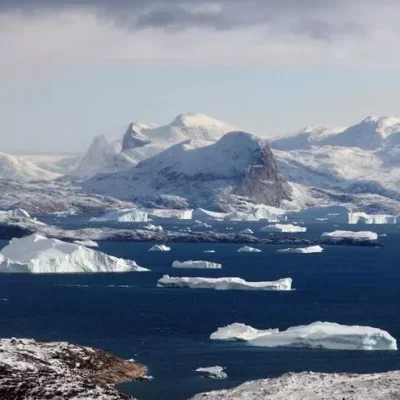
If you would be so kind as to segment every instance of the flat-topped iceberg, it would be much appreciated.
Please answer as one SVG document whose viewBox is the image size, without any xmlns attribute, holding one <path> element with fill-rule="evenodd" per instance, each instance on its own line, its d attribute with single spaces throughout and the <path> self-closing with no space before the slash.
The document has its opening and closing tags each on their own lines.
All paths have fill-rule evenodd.
<svg viewBox="0 0 400 400">
<path fill-rule="evenodd" d="M 148 213 L 152 219 L 161 219 L 184 220 L 190 220 L 192 219 L 193 211 L 192 209 L 183 210 L 167 209 L 145 209 L 141 211 Z"/>
<path fill-rule="evenodd" d="M 210 336 L 211 339 L 225 340 L 245 340 L 249 345 L 263 347 L 282 347 L 305 348 L 327 349 L 342 350 L 397 350 L 397 342 L 389 333 L 381 329 L 365 326 L 350 326 L 327 322 L 315 322 L 308 325 L 291 327 L 284 331 L 273 330 L 267 331 L 263 334 L 258 333 L 262 331 L 254 330 L 254 337 L 247 335 L 247 331 L 251 333 L 253 328 L 239 324 L 232 324 L 224 328 L 220 328 Z"/>
<path fill-rule="evenodd" d="M 73 243 L 87 247 L 90 247 L 95 248 L 99 247 L 98 243 L 92 240 L 88 239 L 84 240 L 75 240 Z"/>
<path fill-rule="evenodd" d="M 166 252 L 171 250 L 171 248 L 163 244 L 161 245 L 155 245 L 150 248 L 149 251 L 157 251 Z"/>
<path fill-rule="evenodd" d="M 198 277 L 171 277 L 168 275 L 164 275 L 158 282 L 157 287 L 175 287 L 179 288 L 202 289 L 229 290 L 260 290 L 283 291 L 287 291 L 291 290 L 292 282 L 292 278 L 285 278 L 275 281 L 267 282 L 269 281 L 252 282 L 248 282 L 243 279 L 235 277 L 210 278 Z"/>
<path fill-rule="evenodd" d="M 351 224 L 397 224 L 397 217 L 392 215 L 384 214 L 367 214 L 363 212 L 349 212 L 348 215 L 348 223 Z"/>
<path fill-rule="evenodd" d="M 220 269 L 222 268 L 222 264 L 207 261 L 199 260 L 196 261 L 190 260 L 186 261 L 182 261 L 184 262 L 176 261 L 172 262 L 172 267 L 175 268 L 197 269 Z"/>
<path fill-rule="evenodd" d="M 88 273 L 111 272 L 148 271 L 148 269 L 138 266 L 135 261 L 114 257 L 81 245 L 65 242 L 55 239 L 50 239 L 38 234 L 33 234 L 20 239 L 14 239 L 0 252 L 0 272 L 5 273 Z"/>
<path fill-rule="evenodd" d="M 258 253 L 262 251 L 262 250 L 252 247 L 248 246 L 244 246 L 240 248 L 236 251 L 239 252 L 251 252 Z"/>
<path fill-rule="evenodd" d="M 305 254 L 320 253 L 324 251 L 324 250 L 321 246 L 317 245 L 315 246 L 301 247 L 297 248 L 293 248 L 281 249 L 277 250 L 278 252 L 287 253 L 296 253 Z"/>
<path fill-rule="evenodd" d="M 216 332 L 215 332 L 210 335 L 210 339 L 214 340 L 241 341 L 247 341 L 255 339 L 260 336 L 272 333 L 276 333 L 280 330 L 276 329 L 259 330 L 250 326 L 246 325 L 242 323 L 234 323 L 223 327 L 218 328 Z"/>
<path fill-rule="evenodd" d="M 377 241 L 378 237 L 377 233 L 369 231 L 356 231 L 358 232 L 350 231 L 337 230 L 332 232 L 326 232 L 321 235 L 321 239 L 325 242 L 333 242 L 346 240 L 359 241 Z"/>
<path fill-rule="evenodd" d="M 228 375 L 224 371 L 225 368 L 220 366 L 214 366 L 212 367 L 201 367 L 196 369 L 196 372 L 200 372 L 201 373 L 207 377 L 213 379 L 226 379 Z"/>
<path fill-rule="evenodd" d="M 123 209 L 125 210 L 118 210 L 109 212 L 104 215 L 100 217 L 92 218 L 92 222 L 148 222 L 148 213 L 140 210 Z"/>
<path fill-rule="evenodd" d="M 272 224 L 274 225 L 269 225 L 261 229 L 262 232 L 274 232 L 293 233 L 306 232 L 308 228 L 290 224 Z"/>
</svg>

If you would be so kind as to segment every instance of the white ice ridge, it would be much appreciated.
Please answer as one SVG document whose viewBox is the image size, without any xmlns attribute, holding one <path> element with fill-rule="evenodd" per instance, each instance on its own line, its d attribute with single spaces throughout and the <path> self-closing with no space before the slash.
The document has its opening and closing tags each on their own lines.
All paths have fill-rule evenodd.
<svg viewBox="0 0 400 400">
<path fill-rule="evenodd" d="M 163 244 L 161 245 L 155 245 L 150 248 L 149 251 L 159 251 L 166 252 L 171 250 L 171 248 Z"/>
<path fill-rule="evenodd" d="M 148 213 L 140 210 L 123 209 L 125 210 L 118 210 L 109 212 L 102 216 L 98 217 L 92 219 L 93 222 L 148 222 Z"/>
<path fill-rule="evenodd" d="M 158 282 L 157 287 L 175 287 L 179 288 L 202 289 L 229 290 L 260 290 L 283 291 L 287 291 L 292 290 L 292 278 L 285 278 L 275 281 L 248 282 L 243 279 L 235 277 L 210 278 L 198 277 L 171 277 L 168 275 L 164 275 Z"/>
<path fill-rule="evenodd" d="M 247 330 L 240 324 L 232 324 L 224 328 L 220 328 L 210 336 L 211 339 L 228 340 L 245 340 L 249 345 L 261 347 L 283 347 L 306 348 L 328 349 L 343 350 L 397 350 L 397 342 L 389 333 L 381 329 L 365 326 L 350 326 L 327 322 L 315 322 L 308 325 L 291 327 L 284 331 L 280 332 L 278 330 L 257 335 L 254 338 L 248 339 L 246 334 Z M 249 329 L 252 327 L 245 327 Z"/>
<path fill-rule="evenodd" d="M 274 225 L 269 225 L 261 229 L 262 232 L 280 232 L 289 233 L 306 232 L 307 228 L 305 227 L 298 226 L 291 224 L 272 224 Z"/>
<path fill-rule="evenodd" d="M 351 224 L 397 224 L 397 219 L 394 215 L 380 214 L 372 215 L 361 212 L 349 212 L 348 215 L 348 223 Z"/>
<path fill-rule="evenodd" d="M 216 332 L 215 332 L 210 335 L 210 339 L 215 340 L 240 341 L 247 341 L 255 339 L 260 336 L 272 333 L 276 333 L 280 330 L 276 329 L 259 330 L 250 326 L 246 325 L 242 323 L 234 323 L 223 327 L 218 328 Z"/>
<path fill-rule="evenodd" d="M 262 251 L 262 250 L 252 247 L 248 246 L 244 246 L 240 248 L 236 251 L 239 252 L 255 252 L 257 253 Z"/>
<path fill-rule="evenodd" d="M 179 261 L 175 261 L 172 263 L 172 267 L 175 268 L 197 269 L 220 269 L 222 268 L 222 264 L 211 262 L 200 260 L 195 261 L 190 260 L 181 262 Z"/>
<path fill-rule="evenodd" d="M 111 272 L 148 271 L 148 269 L 138 266 L 135 261 L 123 259 L 108 255 L 81 245 L 65 242 L 55 239 L 50 239 L 38 234 L 33 234 L 20 239 L 14 239 L 0 252 L 0 272 L 7 273 L 88 273 Z"/>
<path fill-rule="evenodd" d="M 378 239 L 377 233 L 369 231 L 356 231 L 358 232 L 351 231 L 347 231 L 337 230 L 332 232 L 326 232 L 321 235 L 321 239 L 325 241 L 333 241 L 331 242 L 339 241 L 345 239 L 349 239 L 359 241 L 373 241 Z"/>
<path fill-rule="evenodd" d="M 228 375 L 224 371 L 225 368 L 220 366 L 214 366 L 212 367 L 201 367 L 196 369 L 196 372 L 198 372 L 202 373 L 206 376 L 213 379 L 226 379 Z"/>
<path fill-rule="evenodd" d="M 289 253 L 299 253 L 303 254 L 320 253 L 324 251 L 324 250 L 321 246 L 317 245 L 315 246 L 303 247 L 295 248 L 279 249 L 278 252 Z"/>
<path fill-rule="evenodd" d="M 84 240 L 75 240 L 73 243 L 87 247 L 90 247 L 95 248 L 99 247 L 98 243 L 92 240 L 88 239 Z"/>
</svg>

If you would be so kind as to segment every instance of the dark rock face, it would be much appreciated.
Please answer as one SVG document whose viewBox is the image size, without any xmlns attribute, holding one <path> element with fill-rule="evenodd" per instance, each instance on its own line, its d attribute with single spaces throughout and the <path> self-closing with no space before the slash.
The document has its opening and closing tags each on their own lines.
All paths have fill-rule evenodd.
<svg viewBox="0 0 400 400">
<path fill-rule="evenodd" d="M 63 342 L 42 343 L 31 339 L 0 339 L 0 398 L 10 400 L 51 400 L 62 400 L 66 399 L 77 400 L 91 399 L 114 400 L 133 400 L 132 397 L 116 390 L 112 385 L 126 381 L 145 379 L 146 370 L 143 366 L 117 358 L 102 350 L 78 346 Z"/>
<path fill-rule="evenodd" d="M 123 137 L 122 148 L 121 152 L 125 152 L 135 148 L 141 147 L 146 145 L 150 143 L 150 140 L 149 140 L 143 135 L 137 132 L 132 128 L 132 124 L 130 124 L 126 132 Z"/>
</svg>

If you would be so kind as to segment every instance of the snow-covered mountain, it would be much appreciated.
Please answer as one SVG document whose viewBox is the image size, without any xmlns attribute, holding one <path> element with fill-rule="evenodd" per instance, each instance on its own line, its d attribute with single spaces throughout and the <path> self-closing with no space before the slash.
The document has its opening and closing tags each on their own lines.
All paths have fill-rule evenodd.
<svg viewBox="0 0 400 400">
<path fill-rule="evenodd" d="M 214 143 L 196 140 L 187 141 L 168 148 L 159 154 L 138 164 L 137 167 L 122 172 L 95 177 L 85 182 L 83 186 L 87 193 L 104 194 L 121 199 L 133 201 L 149 207 L 160 206 L 173 208 L 202 207 L 209 209 L 230 210 L 240 208 L 240 204 L 248 201 L 276 206 L 291 198 L 291 187 L 282 179 L 271 151 L 266 141 L 245 132 L 230 132 Z"/>
<path fill-rule="evenodd" d="M 0 153 L 0 179 L 9 179 L 15 181 L 29 181 L 50 180 L 55 179 L 60 176 L 59 174 L 52 172 L 46 170 L 27 160 L 18 157 L 3 153 Z"/>
<path fill-rule="evenodd" d="M 189 140 L 195 140 L 201 142 L 215 142 L 228 132 L 236 130 L 232 126 L 202 114 L 188 113 L 177 116 L 171 123 L 161 126 L 155 124 L 134 122 L 129 125 L 121 140 L 109 141 L 103 136 L 95 138 L 86 154 L 82 159 L 77 168 L 70 173 L 71 177 L 82 179 L 86 179 L 97 174 L 123 171 L 175 144 Z"/>
</svg>

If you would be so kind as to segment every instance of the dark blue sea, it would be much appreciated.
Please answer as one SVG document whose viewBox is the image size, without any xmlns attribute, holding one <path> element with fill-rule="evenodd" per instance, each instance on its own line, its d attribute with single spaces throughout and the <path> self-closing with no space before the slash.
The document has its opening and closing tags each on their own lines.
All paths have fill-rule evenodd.
<svg viewBox="0 0 400 400">
<path fill-rule="evenodd" d="M 148 366 L 152 381 L 122 384 L 121 388 L 141 399 L 184 400 L 198 392 L 231 387 L 247 380 L 275 376 L 291 371 L 320 371 L 375 372 L 400 369 L 400 352 L 373 352 L 251 348 L 241 343 L 220 343 L 209 340 L 209 335 L 219 327 L 235 322 L 242 322 L 258 328 L 286 328 L 319 320 L 348 324 L 367 325 L 384 329 L 400 339 L 400 226 L 333 226 L 320 223 L 310 226 L 307 233 L 294 235 L 307 238 L 318 238 L 321 232 L 344 228 L 373 230 L 388 236 L 380 238 L 385 246 L 381 248 L 326 246 L 325 253 L 308 255 L 277 253 L 277 249 L 285 246 L 261 245 L 262 253 L 237 253 L 238 244 L 191 244 L 171 243 L 172 251 L 168 253 L 147 252 L 152 243 L 100 243 L 100 250 L 113 255 L 136 260 L 138 264 L 153 270 L 149 273 L 106 274 L 96 275 L 4 275 L 0 278 L 0 337 L 27 337 L 39 340 L 64 340 L 108 350 L 127 359 L 132 358 Z M 165 273 L 176 276 L 236 276 L 251 280 L 272 280 L 285 277 L 293 277 L 295 291 L 287 292 L 223 291 L 156 288 L 157 280 Z M 204 259 L 223 263 L 223 270 L 207 271 L 171 270 L 172 260 Z M 229 379 L 219 381 L 203 378 L 195 372 L 196 367 L 224 365 Z M 231 224 L 235 231 L 248 227 L 258 230 L 262 225 L 255 223 Z M 207 248 L 216 250 L 215 254 L 203 253 Z M 230 226 L 220 225 L 217 229 L 224 230 Z M 69 221 L 72 228 L 78 222 Z M 0 248 L 7 243 L 0 241 Z"/>
</svg>

